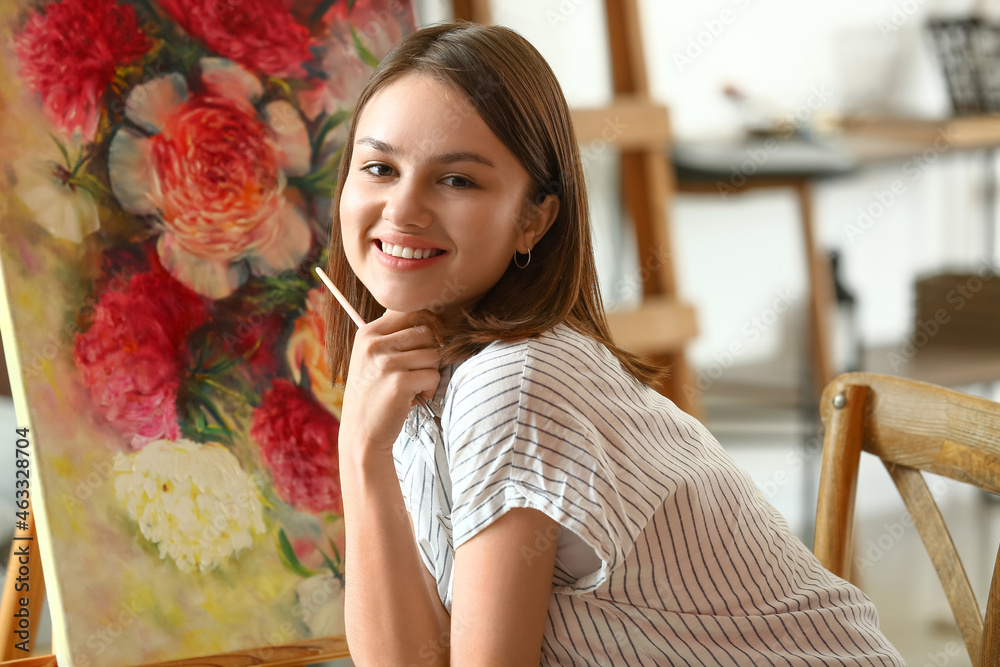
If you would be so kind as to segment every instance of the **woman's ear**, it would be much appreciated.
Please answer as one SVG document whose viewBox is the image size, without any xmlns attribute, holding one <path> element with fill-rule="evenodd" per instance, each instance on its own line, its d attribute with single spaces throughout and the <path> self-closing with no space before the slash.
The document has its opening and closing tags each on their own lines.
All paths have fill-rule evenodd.
<svg viewBox="0 0 1000 667">
<path fill-rule="evenodd" d="M 525 209 L 521 237 L 521 246 L 516 249 L 524 255 L 536 245 L 549 229 L 557 217 L 560 206 L 560 198 L 554 194 L 549 194 L 539 203 L 529 202 Z"/>
</svg>

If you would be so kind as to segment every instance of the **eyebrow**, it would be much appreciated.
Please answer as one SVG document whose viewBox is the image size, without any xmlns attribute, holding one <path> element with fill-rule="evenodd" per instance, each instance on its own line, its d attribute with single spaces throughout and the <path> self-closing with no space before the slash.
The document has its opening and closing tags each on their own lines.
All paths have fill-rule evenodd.
<svg viewBox="0 0 1000 667">
<path fill-rule="evenodd" d="M 494 168 L 496 167 L 490 160 L 477 153 L 469 151 L 457 151 L 431 156 L 429 162 L 437 164 L 443 164 L 468 161 L 475 162 Z M 356 141 L 356 145 L 366 145 L 394 157 L 398 155 L 398 150 L 393 146 L 381 140 L 371 137 L 364 137 Z"/>
</svg>

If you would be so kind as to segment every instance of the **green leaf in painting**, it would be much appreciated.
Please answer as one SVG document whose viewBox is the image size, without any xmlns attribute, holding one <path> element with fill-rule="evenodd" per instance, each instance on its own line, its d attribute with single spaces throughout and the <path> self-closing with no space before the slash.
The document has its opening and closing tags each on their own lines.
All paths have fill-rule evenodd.
<svg viewBox="0 0 1000 667">
<path fill-rule="evenodd" d="M 286 534 L 283 529 L 279 529 L 276 539 L 279 557 L 284 567 L 292 573 L 304 578 L 315 576 L 317 573 L 309 569 L 302 565 L 295 553 Z"/>
<path fill-rule="evenodd" d="M 352 11 L 354 6 L 356 2 L 356 0 L 348 0 L 348 14 Z"/>
<path fill-rule="evenodd" d="M 306 279 L 294 272 L 288 272 L 275 276 L 264 277 L 260 279 L 263 290 L 258 297 L 259 301 L 277 304 L 296 310 L 302 310 L 309 291 L 314 286 L 315 282 Z"/>
<path fill-rule="evenodd" d="M 231 436 L 225 429 L 211 425 L 196 430 L 201 442 L 207 442 L 233 444 L 233 440 Z"/>
<path fill-rule="evenodd" d="M 343 565 L 343 560 L 335 544 L 332 539 L 328 538 L 328 541 L 333 551 L 338 568 Z"/>
<path fill-rule="evenodd" d="M 193 430 L 198 436 L 230 444 L 234 442 L 232 427 L 207 393 L 199 383 L 199 379 L 196 375 L 190 382 L 197 383 L 188 387 L 185 393 L 190 399 L 190 404 L 188 409 L 193 425 Z M 211 417 L 217 424 L 213 425 L 208 423 L 207 417 Z"/>
<path fill-rule="evenodd" d="M 272 76 L 268 76 L 266 79 L 267 83 L 281 89 L 284 94 L 289 97 L 292 95 L 292 90 L 290 85 L 285 80 Z"/>
<path fill-rule="evenodd" d="M 56 144 L 58 148 L 63 156 L 66 162 L 66 169 L 72 169 L 68 152 L 64 145 L 56 136 L 51 133 L 49 135 Z"/>
<path fill-rule="evenodd" d="M 206 396 L 203 397 L 202 408 L 213 418 L 220 427 L 230 430 L 230 426 L 215 404 Z"/>
<path fill-rule="evenodd" d="M 350 116 L 350 112 L 343 110 L 339 110 L 327 118 L 317 133 L 312 146 L 312 152 L 314 160 L 323 147 L 323 143 L 328 133 L 336 128 L 346 119 Z"/>
<path fill-rule="evenodd" d="M 379 61 L 363 44 L 355 28 L 352 25 L 351 31 L 355 47 L 362 61 L 374 68 L 378 66 Z"/>
<path fill-rule="evenodd" d="M 81 188 L 90 194 L 96 199 L 102 196 L 102 194 L 110 194 L 106 187 L 94 176 L 90 174 L 71 177 L 68 181 L 71 185 Z"/>
<path fill-rule="evenodd" d="M 324 552 L 316 544 L 317 551 L 320 553 L 327 568 L 329 568 L 334 576 L 339 577 L 341 576 L 340 570 L 334 561 Z"/>
<path fill-rule="evenodd" d="M 336 187 L 340 160 L 343 152 L 343 145 L 321 168 L 303 177 L 291 177 L 287 179 L 287 184 L 309 193 L 330 195 Z"/>
</svg>

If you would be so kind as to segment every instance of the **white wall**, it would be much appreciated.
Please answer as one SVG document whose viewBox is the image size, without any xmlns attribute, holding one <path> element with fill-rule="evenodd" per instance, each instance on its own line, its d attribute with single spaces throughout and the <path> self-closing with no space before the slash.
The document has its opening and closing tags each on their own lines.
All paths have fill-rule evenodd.
<svg viewBox="0 0 1000 667">
<path fill-rule="evenodd" d="M 810 93 L 821 91 L 823 103 L 814 110 L 824 116 L 863 108 L 937 118 L 949 112 L 943 77 L 921 26 L 929 14 L 963 13 L 974 3 L 931 0 L 845 0 L 834 4 L 791 0 L 711 0 L 696 2 L 639 0 L 652 95 L 669 106 L 678 139 L 716 138 L 737 132 L 741 117 L 720 92 L 726 83 L 735 83 L 751 94 L 768 99 L 775 110 L 792 113 L 808 103 Z M 918 273 L 943 267 L 975 264 L 983 255 L 982 154 L 945 152 L 916 173 L 901 163 L 886 165 L 849 178 L 817 185 L 815 206 L 818 237 L 825 247 L 842 249 L 847 283 L 860 295 L 862 332 L 867 343 L 899 341 L 908 331 L 912 314 L 912 281 Z M 679 196 L 673 207 L 674 252 L 681 291 L 698 306 L 702 334 L 690 350 L 692 359 L 702 367 L 737 340 L 747 347 L 741 361 L 755 361 L 795 349 L 786 332 L 796 333 L 805 301 L 806 276 L 795 200 L 789 192 L 749 194 L 724 201 L 714 196 Z M 506 0 L 492 3 L 493 19 L 524 34 L 549 61 L 572 105 L 599 104 L 611 95 L 603 7 L 599 0 Z M 621 231 L 614 186 L 617 176 L 615 156 L 603 154 L 588 167 L 601 277 L 606 301 L 629 300 L 627 271 L 635 266 L 627 235 Z M 848 229 L 898 179 L 906 190 L 860 235 L 849 239 Z M 795 306 L 779 321 L 751 339 L 745 326 L 787 293 Z M 427 0 L 418 4 L 425 23 L 448 16 L 449 2 Z"/>
</svg>

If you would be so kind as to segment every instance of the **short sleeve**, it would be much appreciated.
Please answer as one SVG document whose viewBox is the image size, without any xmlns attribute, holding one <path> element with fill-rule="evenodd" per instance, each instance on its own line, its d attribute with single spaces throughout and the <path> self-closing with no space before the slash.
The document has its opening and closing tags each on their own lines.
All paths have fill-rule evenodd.
<svg viewBox="0 0 1000 667">
<path fill-rule="evenodd" d="M 451 478 L 453 542 L 456 549 L 512 508 L 534 508 L 546 514 L 567 531 L 571 531 L 594 550 L 602 567 L 579 578 L 568 588 L 575 593 L 589 592 L 600 586 L 618 563 L 622 562 L 634 544 L 641 527 L 629 526 L 613 468 L 596 431 L 578 404 L 570 375 L 556 371 L 530 340 L 516 345 L 495 346 L 465 364 L 455 373 L 443 422 Z"/>
</svg>

